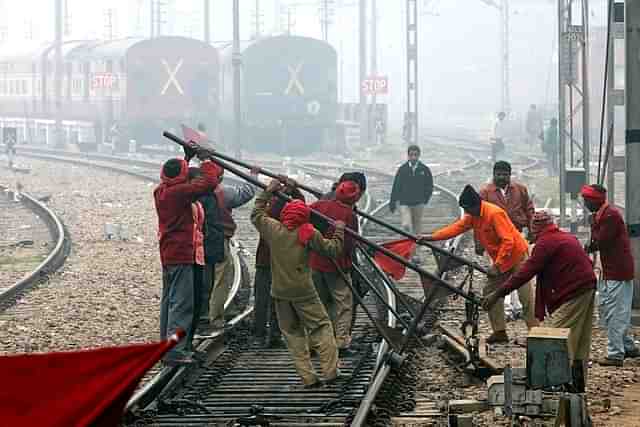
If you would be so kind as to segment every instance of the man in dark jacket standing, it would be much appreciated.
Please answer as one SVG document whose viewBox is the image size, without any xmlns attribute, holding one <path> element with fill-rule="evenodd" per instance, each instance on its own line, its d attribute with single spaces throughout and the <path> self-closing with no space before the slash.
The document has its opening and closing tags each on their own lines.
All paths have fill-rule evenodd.
<svg viewBox="0 0 640 427">
<path fill-rule="evenodd" d="M 573 363 L 574 384 L 580 393 L 584 391 L 585 365 L 589 358 L 591 343 L 596 278 L 591 261 L 574 235 L 560 230 L 553 222 L 551 217 L 545 212 L 538 212 L 534 215 L 531 225 L 531 233 L 536 242 L 531 256 L 518 271 L 498 289 L 484 298 L 482 307 L 488 311 L 502 298 L 514 290 L 526 284 L 537 274 L 537 283 L 535 303 L 535 315 L 542 322 L 547 314 L 553 315 L 549 326 L 557 328 L 570 328 L 568 344 L 569 356 Z"/>
<path fill-rule="evenodd" d="M 586 208 L 593 213 L 591 228 L 591 241 L 587 248 L 589 252 L 599 252 L 602 266 L 602 279 L 598 283 L 598 295 L 600 318 L 607 331 L 608 340 L 607 357 L 599 361 L 600 365 L 622 367 L 624 358 L 640 357 L 640 351 L 636 346 L 633 338 L 629 333 L 631 325 L 631 311 L 633 295 L 634 262 L 630 247 L 630 241 L 626 225 L 620 211 L 606 202 L 606 189 L 599 185 L 584 185 L 581 192 Z"/>
<path fill-rule="evenodd" d="M 163 284 L 160 315 L 160 339 L 165 339 L 180 328 L 187 332 L 191 330 L 193 321 L 195 248 L 194 241 L 194 220 L 192 204 L 198 197 L 214 190 L 218 183 L 217 177 L 221 174 L 221 169 L 214 163 L 205 159 L 205 154 L 197 151 L 197 155 L 202 161 L 202 179 L 188 181 L 188 161 L 181 159 L 169 159 L 163 166 L 161 174 L 161 182 L 154 191 L 154 200 L 158 217 L 160 254 L 163 272 Z M 167 364 L 191 363 L 191 342 L 187 339 L 183 339 L 163 358 Z M 187 152 L 187 158 L 192 156 Z"/>
<path fill-rule="evenodd" d="M 396 205 L 400 204 L 400 211 L 402 226 L 406 231 L 411 232 L 415 235 L 419 235 L 421 231 L 424 207 L 429 201 L 433 192 L 433 178 L 430 169 L 423 163 L 419 161 L 420 153 L 420 148 L 416 145 L 412 145 L 408 147 L 408 161 L 401 166 L 396 173 L 393 184 L 390 200 L 389 207 L 392 213 L 396 211 Z"/>
</svg>

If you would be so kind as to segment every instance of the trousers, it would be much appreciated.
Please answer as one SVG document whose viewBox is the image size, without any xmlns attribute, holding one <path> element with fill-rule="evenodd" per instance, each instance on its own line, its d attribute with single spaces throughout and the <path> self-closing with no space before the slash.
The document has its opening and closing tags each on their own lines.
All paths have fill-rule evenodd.
<svg viewBox="0 0 640 427">
<path fill-rule="evenodd" d="M 216 263 L 214 269 L 213 287 L 209 303 L 209 316 L 211 324 L 214 328 L 222 328 L 225 322 L 224 315 L 224 305 L 229 293 L 233 281 L 227 280 L 227 276 L 233 272 L 230 254 L 229 238 L 224 238 L 224 259 L 221 263 Z"/>
<path fill-rule="evenodd" d="M 326 309 L 333 326 L 338 348 L 347 348 L 351 342 L 350 334 L 353 308 L 353 295 L 351 289 L 339 272 L 327 272 L 313 271 L 312 275 L 313 281 L 321 301 Z M 350 280 L 350 273 L 346 273 L 347 280 Z"/>
<path fill-rule="evenodd" d="M 422 226 L 422 218 L 424 210 L 425 204 L 419 204 L 413 206 L 399 205 L 399 212 L 400 212 L 402 228 L 407 231 L 411 232 L 415 235 L 421 234 Z"/>
<path fill-rule="evenodd" d="M 607 348 L 608 358 L 613 359 L 623 359 L 625 353 L 635 349 L 634 338 L 630 335 L 631 321 L 631 311 L 633 295 L 633 281 L 602 280 L 598 282 L 598 301 L 600 320 L 603 327 L 607 330 L 608 342 Z"/>
<path fill-rule="evenodd" d="M 528 283 L 518 289 L 518 294 L 521 305 L 522 303 L 524 320 L 529 329 L 533 327 L 538 326 L 539 322 L 535 319 L 534 304 L 534 299 L 531 285 Z M 483 289 L 483 296 L 488 295 L 502 286 L 511 276 L 515 272 L 522 266 L 528 257 L 526 253 L 521 260 L 510 270 L 498 276 L 487 278 L 487 283 Z M 501 298 L 488 312 L 490 324 L 494 332 L 506 331 L 504 303 L 504 298 Z"/>
<path fill-rule="evenodd" d="M 323 377 L 327 380 L 335 379 L 337 375 L 338 359 L 338 352 L 331 322 L 325 309 L 318 295 L 314 294 L 311 298 L 300 301 L 291 301 L 274 298 L 279 324 L 286 341 L 288 349 L 292 357 L 297 372 L 305 385 L 315 384 L 318 379 L 311 362 L 308 342 L 314 350 L 318 353 Z"/>
<path fill-rule="evenodd" d="M 589 357 L 592 337 L 592 328 L 595 294 L 595 290 L 591 289 L 580 294 L 568 301 L 553 312 L 550 321 L 550 326 L 556 328 L 569 328 L 570 332 L 568 344 L 569 359 L 574 360 L 587 361 Z"/>
<path fill-rule="evenodd" d="M 278 337 L 281 335 L 276 313 L 275 305 L 271 293 L 271 284 L 272 282 L 270 266 L 256 266 L 256 270 L 254 280 L 254 295 L 255 317 L 254 334 L 258 337 L 263 337 L 270 333 L 271 338 Z"/>
<path fill-rule="evenodd" d="M 164 339 L 173 334 L 180 328 L 187 333 L 186 337 L 178 342 L 165 356 L 165 360 L 184 357 L 191 351 L 191 341 L 188 333 L 192 330 L 194 303 L 194 268 L 193 264 L 165 265 L 162 272 L 163 283 L 160 312 L 160 338 Z"/>
</svg>

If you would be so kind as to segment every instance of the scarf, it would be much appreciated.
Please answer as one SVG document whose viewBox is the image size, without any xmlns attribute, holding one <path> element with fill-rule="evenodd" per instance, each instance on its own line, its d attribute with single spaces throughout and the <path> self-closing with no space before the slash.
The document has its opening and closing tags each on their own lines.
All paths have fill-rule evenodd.
<svg viewBox="0 0 640 427">
<path fill-rule="evenodd" d="M 358 184 L 353 181 L 344 181 L 337 186 L 336 191 L 336 199 L 339 201 L 348 205 L 352 205 L 356 203 L 356 202 L 360 196 L 360 189 Z"/>
<path fill-rule="evenodd" d="M 594 203 L 601 204 L 605 203 L 606 199 L 606 192 L 602 192 L 596 189 L 589 185 L 584 185 L 581 189 L 581 194 L 583 198 L 588 199 L 594 202 Z"/>
</svg>

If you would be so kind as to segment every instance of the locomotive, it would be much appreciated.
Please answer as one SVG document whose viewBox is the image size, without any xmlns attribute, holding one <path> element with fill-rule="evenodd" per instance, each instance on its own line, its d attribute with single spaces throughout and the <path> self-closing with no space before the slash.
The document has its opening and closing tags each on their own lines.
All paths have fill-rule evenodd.
<svg viewBox="0 0 640 427">
<path fill-rule="evenodd" d="M 62 46 L 63 60 L 61 118 L 65 140 L 87 150 L 95 150 L 105 145 L 116 151 L 128 151 L 131 139 L 142 145 L 161 144 L 161 130 L 177 131 L 182 123 L 204 129 L 211 140 L 220 140 L 230 147 L 266 151 L 297 153 L 313 151 L 333 136 L 337 111 L 337 53 L 328 43 L 306 37 L 282 35 L 253 40 L 242 45 L 241 99 L 243 128 L 241 141 L 236 141 L 233 124 L 234 111 L 232 49 L 230 44 L 217 48 L 199 40 L 175 36 L 163 36 L 149 39 L 133 37 L 106 41 L 92 40 L 68 40 Z M 44 43 L 0 48 L 0 122 L 3 127 L 16 127 L 19 141 L 52 146 L 54 139 L 55 98 L 54 43 Z"/>
</svg>

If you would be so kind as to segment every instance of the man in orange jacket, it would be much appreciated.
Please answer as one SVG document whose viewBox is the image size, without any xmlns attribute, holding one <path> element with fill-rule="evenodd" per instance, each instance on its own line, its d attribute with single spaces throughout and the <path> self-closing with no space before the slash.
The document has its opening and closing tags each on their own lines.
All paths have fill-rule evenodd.
<svg viewBox="0 0 640 427">
<path fill-rule="evenodd" d="M 482 200 L 479 195 L 472 186 L 467 185 L 460 196 L 459 203 L 466 213 L 463 218 L 439 230 L 421 237 L 421 241 L 447 240 L 467 231 L 473 229 L 475 238 L 487 252 L 493 263 L 489 269 L 487 285 L 483 289 L 483 295 L 488 295 L 497 289 L 516 272 L 528 257 L 528 244 L 518 231 L 502 208 Z M 491 336 L 486 339 L 487 343 L 508 343 L 508 338 L 504 316 L 504 297 L 489 310 L 489 319 L 493 332 Z M 527 283 L 518 290 L 524 313 L 534 313 L 529 308 L 533 300 L 530 287 Z M 530 315 L 525 319 L 528 329 L 538 325 L 537 321 Z"/>
</svg>

